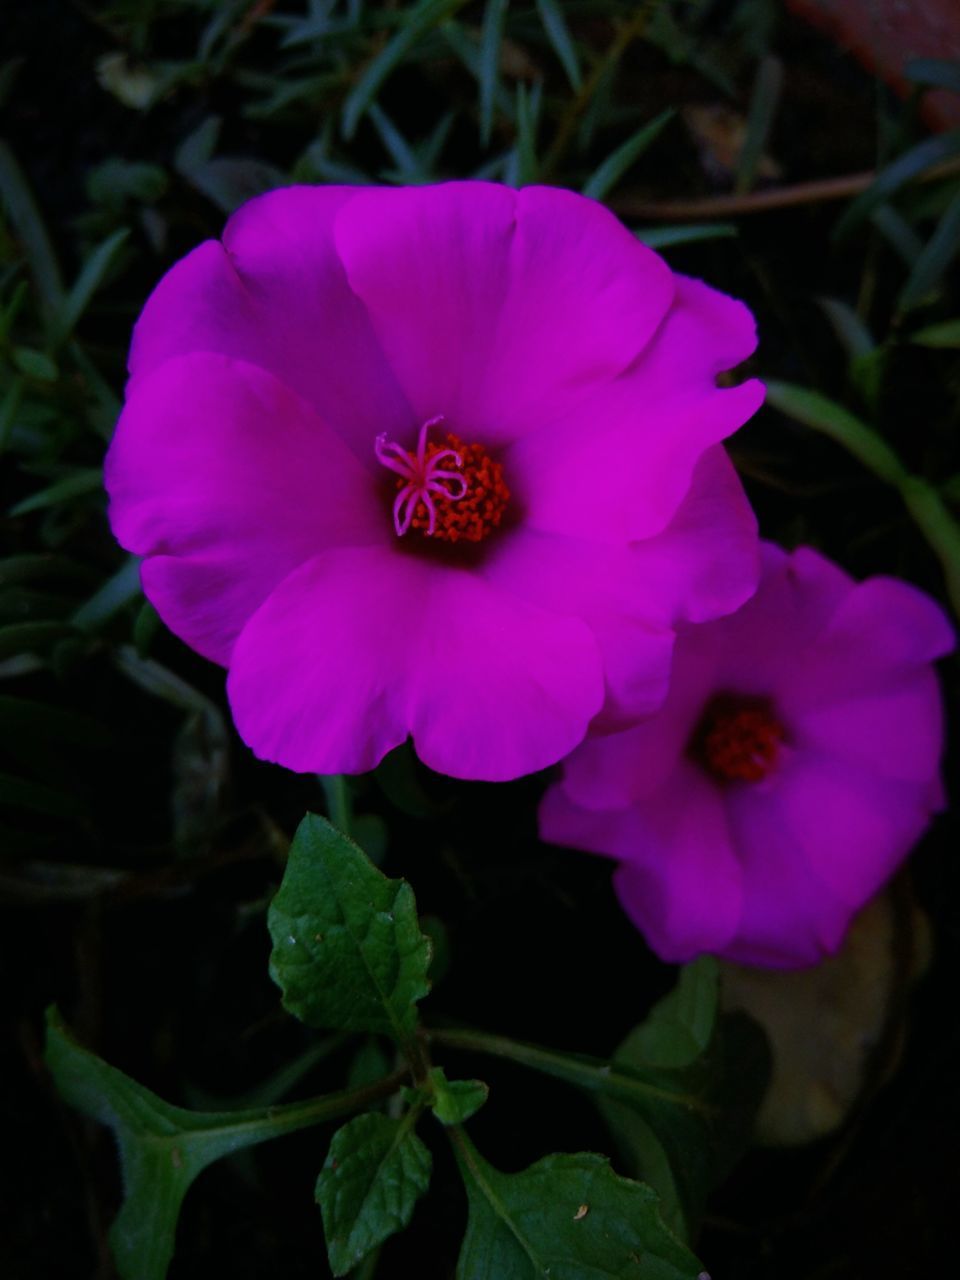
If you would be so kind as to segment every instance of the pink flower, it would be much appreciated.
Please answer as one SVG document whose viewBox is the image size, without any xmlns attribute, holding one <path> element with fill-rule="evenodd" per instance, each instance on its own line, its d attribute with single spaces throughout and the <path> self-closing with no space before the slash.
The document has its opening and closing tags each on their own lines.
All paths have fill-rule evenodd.
<svg viewBox="0 0 960 1280">
<path fill-rule="evenodd" d="M 941 609 L 917 588 L 882 576 L 858 584 L 811 549 L 789 554 L 767 545 L 760 589 L 735 616 L 686 631 L 678 642 L 670 694 L 658 715 L 624 732 L 589 740 L 565 762 L 563 781 L 547 792 L 540 815 L 544 839 L 618 858 L 615 887 L 625 910 L 664 961 L 683 962 L 704 951 L 744 964 L 787 968 L 814 963 L 838 948 L 853 914 L 880 888 L 917 841 L 942 802 L 939 774 L 942 734 L 940 694 L 932 662 L 953 648 L 953 633 Z"/>
<path fill-rule="evenodd" d="M 112 526 L 121 544 L 143 557 L 143 589 L 169 627 L 203 655 L 229 668 L 228 692 L 239 733 L 258 755 L 298 771 L 363 772 L 410 735 L 424 762 L 452 776 L 502 781 L 544 767 L 574 749 L 602 709 L 606 724 L 649 711 L 665 697 L 675 623 L 713 618 L 738 606 L 756 586 L 755 522 L 719 442 L 757 410 L 763 390 L 755 380 L 721 391 L 715 377 L 751 354 L 755 328 L 744 306 L 672 271 L 597 203 L 561 190 L 458 183 L 415 189 L 289 188 L 253 200 L 229 220 L 222 242 L 207 241 L 173 268 L 152 294 L 134 332 L 126 404 L 106 464 Z"/>
</svg>

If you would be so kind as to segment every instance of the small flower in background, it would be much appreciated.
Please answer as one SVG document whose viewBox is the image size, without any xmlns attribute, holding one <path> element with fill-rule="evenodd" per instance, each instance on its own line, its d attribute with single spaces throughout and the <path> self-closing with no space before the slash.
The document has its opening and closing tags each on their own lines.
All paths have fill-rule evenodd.
<svg viewBox="0 0 960 1280">
<path fill-rule="evenodd" d="M 911 850 L 942 803 L 939 765 L 942 746 L 941 698 L 932 662 L 952 649 L 955 638 L 942 610 L 922 592 L 900 581 L 879 576 L 859 584 L 809 548 L 789 554 L 766 544 L 761 584 L 752 600 L 732 617 L 686 630 L 678 642 L 670 694 L 658 715 L 623 732 L 590 739 L 565 762 L 563 780 L 547 793 L 540 814 L 541 835 L 548 841 L 611 856 L 621 863 L 613 881 L 624 909 L 664 961 L 683 962 L 704 951 L 747 965 L 798 968 L 837 950 L 853 914 L 872 897 Z"/>
<path fill-rule="evenodd" d="M 742 304 L 673 273 L 599 204 L 561 190 L 454 183 L 414 189 L 288 188 L 252 201 L 229 220 L 222 242 L 205 242 L 167 274 L 149 300 L 134 332 L 126 403 L 105 468 L 113 529 L 124 546 L 143 557 L 143 589 L 169 627 L 204 656 L 229 667 L 228 692 L 239 733 L 258 755 L 299 771 L 364 772 L 410 735 L 427 765 L 455 777 L 502 781 L 542 768 L 575 748 L 598 717 L 608 728 L 655 709 L 665 696 L 676 623 L 708 620 L 738 607 L 756 587 L 756 523 L 720 443 L 757 409 L 763 394 L 756 380 L 722 391 L 715 380 L 754 351 L 754 323 Z"/>
</svg>

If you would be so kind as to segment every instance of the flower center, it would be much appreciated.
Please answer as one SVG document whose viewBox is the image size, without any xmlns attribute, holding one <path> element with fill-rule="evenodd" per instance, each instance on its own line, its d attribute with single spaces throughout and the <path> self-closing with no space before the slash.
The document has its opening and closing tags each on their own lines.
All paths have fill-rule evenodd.
<svg viewBox="0 0 960 1280">
<path fill-rule="evenodd" d="M 402 537 L 412 529 L 425 536 L 452 543 L 463 541 L 478 543 L 486 539 L 501 523 L 511 494 L 504 483 L 502 466 L 478 443 L 467 444 L 448 432 L 443 443 L 428 441 L 429 430 L 443 421 L 441 416 L 428 421 L 421 426 L 416 452 L 406 450 L 382 434 L 376 438 L 375 450 L 378 461 L 398 475 L 393 506 L 393 519 L 397 536 Z"/>
<path fill-rule="evenodd" d="M 767 700 L 720 694 L 708 704 L 690 742 L 690 755 L 717 780 L 723 782 L 760 782 L 777 766 L 785 732 Z"/>
</svg>

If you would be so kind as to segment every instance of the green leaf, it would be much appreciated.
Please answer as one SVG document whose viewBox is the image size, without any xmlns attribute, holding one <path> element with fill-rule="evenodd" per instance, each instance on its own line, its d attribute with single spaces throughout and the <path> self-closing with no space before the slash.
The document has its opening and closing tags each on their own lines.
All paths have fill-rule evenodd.
<svg viewBox="0 0 960 1280">
<path fill-rule="evenodd" d="M 280 1106 L 240 1112 L 199 1112 L 173 1106 L 80 1046 L 68 1031 L 54 1008 L 47 1013 L 46 1061 L 60 1093 L 73 1107 L 111 1127 L 117 1139 L 124 1179 L 124 1201 L 110 1232 L 111 1246 L 121 1280 L 163 1280 L 173 1253 L 177 1218 L 184 1195 L 199 1173 L 215 1160 L 265 1140 L 342 1116 L 394 1091 L 400 1079 L 395 1076 L 369 1087 Z"/>
<path fill-rule="evenodd" d="M 442 1068 L 436 1067 L 431 1069 L 428 1079 L 433 1092 L 432 1110 L 436 1118 L 445 1126 L 462 1124 L 479 1110 L 487 1100 L 489 1088 L 484 1082 L 477 1080 L 460 1080 L 448 1081 Z"/>
<path fill-rule="evenodd" d="M 606 158 L 590 177 L 582 188 L 584 195 L 601 201 L 653 142 L 676 113 L 673 108 L 668 108 L 642 127 L 629 139 Z"/>
<path fill-rule="evenodd" d="M 16 517 L 57 505 L 65 501 L 91 493 L 103 491 L 103 477 L 101 468 L 84 468 L 74 472 L 44 489 L 15 504 L 10 510 L 9 515 Z"/>
<path fill-rule="evenodd" d="M 960 249 L 960 191 L 958 191 L 943 214 L 936 228 L 914 264 L 898 301 L 898 310 L 903 312 L 922 302 L 937 286 Z"/>
<path fill-rule="evenodd" d="M 736 194 L 744 194 L 752 190 L 755 183 L 758 167 L 768 140 L 779 101 L 783 78 L 783 65 L 779 59 L 771 55 L 761 58 L 754 84 L 747 120 L 745 137 L 738 161 L 735 188 Z"/>
<path fill-rule="evenodd" d="M 934 324 L 917 331 L 910 336 L 908 340 L 913 344 L 936 349 L 960 349 L 960 319 L 953 319 Z"/>
<path fill-rule="evenodd" d="M 845 238 L 878 206 L 887 200 L 904 185 L 937 164 L 954 156 L 960 151 L 960 128 L 926 139 L 903 154 L 880 172 L 874 182 L 851 203 L 838 222 L 833 233 L 835 239 L 839 241 Z"/>
<path fill-rule="evenodd" d="M 571 87 L 576 91 L 580 89 L 582 80 L 576 49 L 568 29 L 561 5 L 555 0 L 537 0 L 537 9 L 545 32 L 566 74 Z"/>
<path fill-rule="evenodd" d="M 854 309 L 842 300 L 828 297 L 820 297 L 816 300 L 829 321 L 834 332 L 851 360 L 868 357 L 876 350 L 876 344 L 867 326 Z"/>
<path fill-rule="evenodd" d="M 40 301 L 48 314 L 54 314 L 62 304 L 63 288 L 60 271 L 40 214 L 25 178 L 13 154 L 4 142 L 0 141 L 0 203 L 5 210 L 26 257 Z"/>
<path fill-rule="evenodd" d="M 463 6 L 466 0 L 422 0 L 406 13 L 403 24 L 367 66 L 345 101 L 343 109 L 343 134 L 348 139 L 352 137 L 363 115 L 385 81 L 411 50 L 419 44 L 425 34 L 455 11 Z"/>
<path fill-rule="evenodd" d="M 549 1277 L 565 1280 L 695 1280 L 703 1274 L 698 1260 L 668 1231 L 661 1218 L 653 1189 L 615 1174 L 606 1160 L 596 1154 L 550 1155 L 517 1174 L 504 1174 L 487 1164 L 461 1130 L 452 1130 L 454 1148 L 467 1191 L 469 1211 L 468 1224 L 457 1267 L 457 1280 L 537 1280 Z"/>
<path fill-rule="evenodd" d="M 71 627 L 59 622 L 23 622 L 0 627 L 0 660 L 23 653 L 46 653 L 51 646 L 63 638 L 72 634 Z"/>
<path fill-rule="evenodd" d="M 889 483 L 900 484 L 905 474 L 905 470 L 896 455 L 872 429 L 840 405 L 817 392 L 771 379 L 766 385 L 768 403 L 786 415 L 828 436 L 842 445 L 876 475 Z"/>
<path fill-rule="evenodd" d="M 121 228 L 113 233 L 95 249 L 87 260 L 64 302 L 55 315 L 51 336 L 54 344 L 58 345 L 70 335 L 110 270 L 129 235 L 129 229 Z"/>
<path fill-rule="evenodd" d="M 388 1033 L 409 1051 L 417 1019 L 416 1002 L 429 991 L 430 942 L 418 925 L 413 893 L 406 881 L 386 879 L 355 844 L 319 816 L 307 814 L 294 837 L 283 882 L 271 906 L 268 921 L 273 944 L 270 973 L 282 990 L 284 1006 L 307 1024 L 325 1028 Z"/>
<path fill-rule="evenodd" d="M 739 234 L 738 228 L 732 223 L 705 223 L 672 226 L 668 225 L 645 228 L 635 231 L 636 237 L 649 247 L 656 249 L 671 247 L 675 245 L 735 237 Z"/>
<path fill-rule="evenodd" d="M 14 346 L 11 353 L 14 364 L 21 373 L 28 377 L 40 382 L 48 383 L 56 381 L 59 375 L 59 371 L 57 365 L 48 355 L 34 348 L 23 346 Z"/>
<path fill-rule="evenodd" d="M 480 93 L 479 109 L 481 141 L 484 146 L 489 143 L 499 82 L 500 52 L 505 18 L 509 0 L 487 0 L 482 22 L 478 70 Z"/>
<path fill-rule="evenodd" d="M 101 627 L 130 603 L 141 596 L 140 571 L 140 557 L 131 556 L 124 563 L 73 615 L 72 623 L 81 630 L 91 631 Z"/>
<path fill-rule="evenodd" d="M 717 969 L 709 958 L 684 970 L 678 987 L 654 1008 L 645 1023 L 631 1034 L 610 1061 L 571 1054 L 470 1031 L 438 1031 L 431 1034 L 437 1043 L 496 1054 L 566 1081 L 598 1096 L 601 1107 L 632 1169 L 653 1186 L 662 1199 L 662 1214 L 673 1232 L 691 1239 L 701 1217 L 707 1193 L 749 1141 L 753 1119 L 766 1081 L 768 1058 L 764 1036 L 746 1019 L 725 1019 L 721 1028 L 717 1022 Z"/>
<path fill-rule="evenodd" d="M 652 1070 L 664 1081 L 687 1090 L 694 1104 L 686 1110 L 651 1103 L 638 1095 L 628 1099 L 603 1098 L 599 1104 L 628 1162 L 630 1171 L 650 1182 L 661 1196 L 664 1219 L 679 1235 L 690 1240 L 696 1234 L 710 1190 L 719 1183 L 749 1144 L 769 1072 L 769 1055 L 763 1033 L 745 1017 L 718 1018 L 719 972 L 715 961 L 708 956 L 682 969 L 676 987 L 654 1006 L 645 1021 L 636 1027 L 613 1054 L 614 1069 L 626 1069 L 648 1079 Z"/>
<path fill-rule="evenodd" d="M 337 1131 L 316 1185 L 316 1197 L 322 1212 L 330 1266 L 335 1276 L 343 1276 L 386 1239 L 408 1225 L 417 1201 L 429 1185 L 432 1163 L 430 1153 L 413 1131 L 418 1112 L 412 1110 L 400 1120 L 376 1112 L 358 1116 Z"/>
</svg>

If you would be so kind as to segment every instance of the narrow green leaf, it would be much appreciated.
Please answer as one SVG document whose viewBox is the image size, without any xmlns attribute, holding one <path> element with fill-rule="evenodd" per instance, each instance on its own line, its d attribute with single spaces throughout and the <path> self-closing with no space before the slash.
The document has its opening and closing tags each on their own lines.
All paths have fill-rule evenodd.
<svg viewBox="0 0 960 1280">
<path fill-rule="evenodd" d="M 936 349 L 960 349 L 960 319 L 953 319 L 934 324 L 917 331 L 910 336 L 908 340 L 913 344 Z"/>
<path fill-rule="evenodd" d="M 601 201 L 654 141 L 676 113 L 673 108 L 668 108 L 642 127 L 629 139 L 606 158 L 590 177 L 582 188 L 583 194 Z"/>
<path fill-rule="evenodd" d="M 542 93 L 542 86 L 539 82 L 530 90 L 525 83 L 518 83 L 516 90 L 516 142 L 512 154 L 507 180 L 508 184 L 519 188 L 537 181 L 539 174 L 539 161 L 537 155 L 537 136 Z"/>
<path fill-rule="evenodd" d="M 707 223 L 645 228 L 635 231 L 636 237 L 649 247 L 656 249 L 697 242 L 736 237 L 739 233 L 738 228 L 732 223 Z"/>
<path fill-rule="evenodd" d="M 917 84 L 942 88 L 960 94 L 960 62 L 953 60 L 930 58 L 916 58 L 907 61 L 903 69 L 905 77 Z"/>
<path fill-rule="evenodd" d="M 121 228 L 113 233 L 96 248 L 87 260 L 75 282 L 54 318 L 51 339 L 56 346 L 62 343 L 72 332 L 108 273 L 129 236 L 128 228 Z"/>
<path fill-rule="evenodd" d="M 912 267 L 923 250 L 923 242 L 905 218 L 889 204 L 882 204 L 873 210 L 868 219 L 874 225 L 894 251 L 908 267 Z"/>
<path fill-rule="evenodd" d="M 0 806 L 8 806 L 50 816 L 81 822 L 89 817 L 89 807 L 76 792 L 64 791 L 9 774 L 0 772 Z"/>
<path fill-rule="evenodd" d="M 39 510 L 58 505 L 62 502 L 94 492 L 101 491 L 103 486 L 102 470 L 98 468 L 85 468 L 74 472 L 65 478 L 17 503 L 10 509 L 9 514 L 14 517 L 21 516 Z"/>
<path fill-rule="evenodd" d="M 373 1112 L 354 1118 L 336 1132 L 316 1186 L 316 1198 L 321 1208 L 330 1266 L 335 1276 L 343 1276 L 385 1240 L 408 1225 L 417 1201 L 429 1185 L 432 1163 L 429 1151 L 413 1132 L 418 1112 L 412 1110 L 399 1120 Z"/>
<path fill-rule="evenodd" d="M 89 749 L 100 749 L 109 745 L 112 739 L 110 731 L 98 721 L 82 713 L 66 708 L 12 696 L 0 695 L 0 737 L 12 744 L 22 736 Z"/>
<path fill-rule="evenodd" d="M 874 182 L 851 203 L 834 228 L 833 237 L 839 241 L 845 239 L 875 208 L 887 200 L 902 187 L 935 165 L 960 153 L 960 128 L 948 132 L 926 139 L 903 154 L 880 172 Z"/>
<path fill-rule="evenodd" d="M 481 33 L 478 69 L 480 96 L 479 112 L 481 141 L 484 146 L 488 145 L 492 129 L 496 97 L 500 82 L 499 77 L 500 53 L 505 19 L 509 0 L 487 0 L 484 11 Z"/>
<path fill-rule="evenodd" d="M 318 815 L 307 815 L 294 837 L 283 882 L 267 917 L 272 939 L 271 974 L 282 990 L 284 1006 L 308 1024 L 325 1028 L 388 1033 L 409 1051 L 417 1019 L 416 1002 L 429 991 L 430 941 L 419 929 L 412 890 L 404 880 L 389 880 L 376 869 L 357 846 Z"/>
<path fill-rule="evenodd" d="M 375 103 L 371 103 L 368 111 L 370 118 L 390 156 L 397 168 L 397 176 L 402 183 L 413 184 L 425 182 L 427 178 L 413 149 L 384 111 Z"/>
<path fill-rule="evenodd" d="M 467 0 L 421 0 L 407 14 L 403 24 L 367 66 L 345 101 L 343 109 L 342 124 L 344 138 L 351 139 L 361 118 L 385 81 L 428 31 L 465 4 Z"/>
<path fill-rule="evenodd" d="M 854 309 L 842 300 L 828 297 L 818 297 L 817 302 L 827 317 L 834 332 L 851 360 L 869 356 L 875 349 L 876 344 L 868 328 Z"/>
<path fill-rule="evenodd" d="M 843 446 L 879 478 L 897 487 L 916 525 L 941 562 L 950 599 L 955 612 L 960 613 L 960 525 L 947 508 L 941 495 L 926 481 L 907 472 L 893 451 L 873 430 L 840 406 L 820 394 L 788 384 L 772 381 L 767 383 L 767 401 L 789 416 L 827 435 Z"/>
<path fill-rule="evenodd" d="M 670 1233 L 660 1217 L 656 1194 L 649 1187 L 616 1175 L 604 1158 L 594 1154 L 550 1155 L 517 1174 L 503 1174 L 483 1160 L 462 1130 L 451 1130 L 456 1157 L 468 1194 L 469 1220 L 457 1267 L 457 1280 L 544 1280 L 548 1277 L 582 1280 L 695 1280 L 703 1274 L 697 1259 Z"/>
<path fill-rule="evenodd" d="M 177 1218 L 184 1195 L 199 1173 L 217 1159 L 263 1141 L 343 1116 L 395 1091 L 400 1077 L 392 1077 L 367 1087 L 280 1106 L 237 1112 L 198 1112 L 171 1105 L 79 1045 L 53 1008 L 47 1014 L 46 1060 L 60 1094 L 75 1108 L 109 1126 L 116 1135 L 124 1178 L 124 1201 L 110 1232 L 111 1246 L 121 1280 L 163 1280 L 173 1253 Z"/>
<path fill-rule="evenodd" d="M 428 1079 L 433 1095 L 432 1108 L 435 1117 L 445 1126 L 458 1125 L 463 1123 L 477 1112 L 485 1103 L 489 1094 L 489 1087 L 481 1080 L 448 1080 L 442 1068 L 436 1067 L 431 1069 Z"/>
<path fill-rule="evenodd" d="M 738 161 L 735 188 L 736 194 L 744 194 L 753 189 L 758 168 L 771 131 L 779 101 L 783 78 L 783 65 L 779 59 L 770 54 L 760 59 L 750 102 L 744 141 Z"/>
<path fill-rule="evenodd" d="M 575 46 L 568 29 L 561 5 L 555 0 L 537 0 L 537 9 L 546 35 L 563 67 L 572 88 L 577 92 L 581 88 L 582 78 Z"/>
<path fill-rule="evenodd" d="M 138 599 L 141 594 L 139 557 L 132 556 L 127 558 L 121 568 L 104 583 L 72 616 L 72 623 L 81 630 L 90 631 L 98 629 L 134 600 Z"/>
<path fill-rule="evenodd" d="M 960 249 L 960 189 L 944 212 L 935 230 L 916 261 L 898 300 L 898 310 L 902 312 L 910 309 L 923 301 L 936 287 Z"/>
<path fill-rule="evenodd" d="M 21 622 L 0 628 L 0 660 L 26 653 L 46 653 L 52 645 L 61 639 L 72 634 L 71 628 L 63 622 Z"/>
<path fill-rule="evenodd" d="M 55 314 L 62 305 L 63 287 L 60 271 L 40 214 L 21 169 L 13 154 L 5 143 L 0 139 L 0 201 L 5 209 L 17 237 L 23 248 L 42 306 L 49 316 Z"/>
<path fill-rule="evenodd" d="M 59 371 L 55 362 L 45 353 L 31 347 L 21 346 L 14 346 L 11 353 L 14 364 L 21 373 L 27 377 L 39 382 L 50 383 L 56 381 L 59 375 Z"/>
<path fill-rule="evenodd" d="M 719 995 L 719 969 L 713 957 L 704 957 L 681 968 L 677 984 L 669 993 L 653 1006 L 645 1021 L 636 1027 L 615 1055 L 616 1060 L 662 1068 L 685 1068 L 707 1051 L 714 1034 L 717 1019 Z"/>
<path fill-rule="evenodd" d="M 767 381 L 767 403 L 786 415 L 828 436 L 841 444 L 877 476 L 889 483 L 899 484 L 906 474 L 902 464 L 886 443 L 868 426 L 840 405 L 817 392 L 779 381 Z"/>
</svg>

